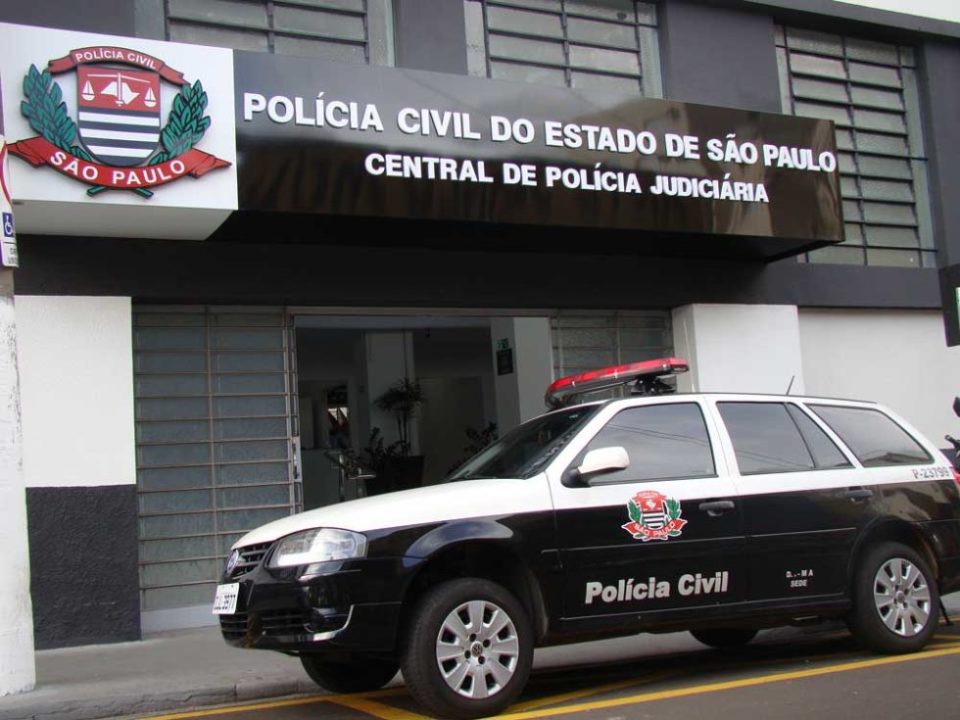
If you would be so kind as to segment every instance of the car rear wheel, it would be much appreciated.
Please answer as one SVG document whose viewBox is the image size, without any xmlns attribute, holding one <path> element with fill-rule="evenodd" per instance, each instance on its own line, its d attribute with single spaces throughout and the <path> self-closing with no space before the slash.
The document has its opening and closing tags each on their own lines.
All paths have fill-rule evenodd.
<svg viewBox="0 0 960 720">
<path fill-rule="evenodd" d="M 304 669 L 313 681 L 326 690 L 336 693 L 348 693 L 370 691 L 380 689 L 394 677 L 398 670 L 398 664 L 392 661 L 377 659 L 363 659 L 359 658 L 349 661 L 335 661 L 309 654 L 299 656 Z"/>
<path fill-rule="evenodd" d="M 471 578 L 446 582 L 432 589 L 420 600 L 411 617 L 401 666 L 405 680 L 414 698 L 433 713 L 441 717 L 474 718 L 497 714 L 515 700 L 527 682 L 531 668 L 533 651 L 532 634 L 526 612 L 514 596 L 501 586 L 486 580 Z"/>
<path fill-rule="evenodd" d="M 887 541 L 871 549 L 865 554 L 855 577 L 853 591 L 854 606 L 848 620 L 851 630 L 857 639 L 872 650 L 884 653 L 907 653 L 921 650 L 935 633 L 939 620 L 939 596 L 935 578 L 923 557 L 911 547 Z"/>
</svg>

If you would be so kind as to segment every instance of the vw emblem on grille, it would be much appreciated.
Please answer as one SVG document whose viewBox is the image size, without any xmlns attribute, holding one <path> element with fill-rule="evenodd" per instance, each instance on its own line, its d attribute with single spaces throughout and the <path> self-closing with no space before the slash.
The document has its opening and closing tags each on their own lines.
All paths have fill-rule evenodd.
<svg viewBox="0 0 960 720">
<path fill-rule="evenodd" d="M 238 563 L 240 558 L 240 554 L 238 550 L 234 550 L 229 557 L 227 561 L 225 571 L 226 575 L 231 575 L 236 567 Z"/>
</svg>

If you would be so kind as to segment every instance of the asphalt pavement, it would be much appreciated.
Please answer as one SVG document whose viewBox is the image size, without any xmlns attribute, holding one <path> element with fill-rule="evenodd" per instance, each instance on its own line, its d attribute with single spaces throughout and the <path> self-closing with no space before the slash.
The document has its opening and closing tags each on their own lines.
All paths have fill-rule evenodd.
<svg viewBox="0 0 960 720">
<path fill-rule="evenodd" d="M 235 649 L 224 644 L 216 626 L 197 630 L 166 633 L 135 642 L 37 651 L 37 687 L 31 692 L 0 698 L 0 720 L 90 720 L 97 718 L 136 715 L 301 694 L 320 694 L 319 688 L 307 677 L 298 660 L 278 653 Z M 667 635 L 644 635 L 537 650 L 534 667 L 537 672 L 571 665 L 596 666 L 625 661 L 652 662 L 650 658 L 704 649 L 686 633 Z M 945 598 L 951 616 L 960 617 L 960 593 Z M 786 628 L 766 632 L 767 637 L 812 631 Z M 392 684 L 402 684 L 399 675 Z"/>
</svg>

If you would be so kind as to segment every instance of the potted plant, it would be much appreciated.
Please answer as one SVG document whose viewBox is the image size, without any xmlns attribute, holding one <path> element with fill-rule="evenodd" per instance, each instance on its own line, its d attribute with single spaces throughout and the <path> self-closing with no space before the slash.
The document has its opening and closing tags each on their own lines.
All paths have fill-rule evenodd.
<svg viewBox="0 0 960 720">
<path fill-rule="evenodd" d="M 421 485 L 424 458 L 422 455 L 410 456 L 410 423 L 421 406 L 426 400 L 421 386 L 418 381 L 404 377 L 397 380 L 383 393 L 375 399 L 374 404 L 378 409 L 394 416 L 397 425 L 399 457 L 390 459 L 394 489 L 404 489 Z"/>
</svg>

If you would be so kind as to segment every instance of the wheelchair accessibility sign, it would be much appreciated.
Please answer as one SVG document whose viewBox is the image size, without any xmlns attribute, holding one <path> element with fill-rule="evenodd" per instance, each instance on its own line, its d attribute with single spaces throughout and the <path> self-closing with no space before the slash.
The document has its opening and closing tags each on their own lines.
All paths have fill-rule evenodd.
<svg viewBox="0 0 960 720">
<path fill-rule="evenodd" d="M 5 267 L 18 267 L 18 255 L 11 195 L 9 189 L 9 176 L 7 164 L 7 148 L 3 136 L 0 134 L 0 262 Z"/>
</svg>

